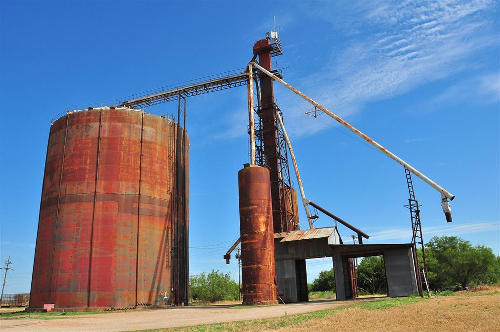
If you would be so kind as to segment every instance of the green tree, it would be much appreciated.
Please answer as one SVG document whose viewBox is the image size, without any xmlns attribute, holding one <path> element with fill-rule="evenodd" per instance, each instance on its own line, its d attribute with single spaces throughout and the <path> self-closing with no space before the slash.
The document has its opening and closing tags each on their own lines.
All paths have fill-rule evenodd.
<svg viewBox="0 0 500 332">
<path fill-rule="evenodd" d="M 444 236 L 442 237 L 433 237 L 426 245 L 426 249 L 428 276 L 430 287 L 435 290 L 448 290 L 465 289 L 471 286 L 482 284 L 491 284 L 500 281 L 500 262 L 499 257 L 495 256 L 490 248 L 483 246 L 472 246 L 469 242 L 454 236 Z"/>
<path fill-rule="evenodd" d="M 384 261 L 382 256 L 364 257 L 359 264 L 357 270 L 358 290 L 363 291 L 373 294 L 387 293 L 387 283 L 385 271 Z"/>
<path fill-rule="evenodd" d="M 314 280 L 310 288 L 310 291 L 335 291 L 335 283 L 334 272 L 332 268 L 331 270 L 325 271 L 321 271 L 317 279 Z"/>
<path fill-rule="evenodd" d="M 192 299 L 207 302 L 213 302 L 225 300 L 237 300 L 239 296 L 238 284 L 232 280 L 229 273 L 224 273 L 214 270 L 209 273 L 202 273 L 198 275 L 190 277 L 190 291 Z"/>
</svg>

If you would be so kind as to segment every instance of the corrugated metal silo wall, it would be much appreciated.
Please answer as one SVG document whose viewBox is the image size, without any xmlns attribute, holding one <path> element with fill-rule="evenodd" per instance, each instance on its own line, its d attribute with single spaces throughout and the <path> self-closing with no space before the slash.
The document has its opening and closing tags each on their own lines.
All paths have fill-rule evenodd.
<svg viewBox="0 0 500 332">
<path fill-rule="evenodd" d="M 271 186 L 268 168 L 257 166 L 249 166 L 238 171 L 240 226 L 243 283 L 242 281 L 243 304 L 277 304 L 277 297 L 275 279 L 275 265 Z"/>
<path fill-rule="evenodd" d="M 174 122 L 135 110 L 122 110 L 99 109 L 69 113 L 53 123 L 49 136 L 33 274 L 30 307 L 39 309 L 45 303 L 54 303 L 57 308 L 121 308 L 165 303 L 165 296 L 177 304 L 187 303 L 188 247 L 188 137 Z"/>
</svg>

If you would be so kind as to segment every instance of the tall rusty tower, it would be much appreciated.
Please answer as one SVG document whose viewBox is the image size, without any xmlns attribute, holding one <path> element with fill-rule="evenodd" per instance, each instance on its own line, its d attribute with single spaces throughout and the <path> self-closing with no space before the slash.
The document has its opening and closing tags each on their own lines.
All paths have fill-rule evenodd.
<svg viewBox="0 0 500 332">
<path fill-rule="evenodd" d="M 258 165 L 265 166 L 270 170 L 273 224 L 273 230 L 275 233 L 286 232 L 300 229 L 297 204 L 297 196 L 295 191 L 291 186 L 287 152 L 282 133 L 278 124 L 277 116 L 277 112 L 281 112 L 275 101 L 273 80 L 269 77 L 265 75 L 257 75 L 261 84 L 257 86 L 258 92 L 258 102 L 256 111 L 258 118 L 256 125 L 257 154 L 256 161 Z M 270 32 L 267 37 L 256 42 L 253 47 L 253 51 L 254 57 L 258 57 L 258 61 L 261 66 L 269 71 L 273 72 L 272 63 L 272 58 L 282 54 L 281 47 L 278 38 L 272 35 L 277 32 Z"/>
<path fill-rule="evenodd" d="M 286 144 L 284 134 L 279 124 L 281 112 L 275 102 L 273 84 L 273 80 L 259 71 L 253 76 L 251 65 L 248 69 L 249 124 L 250 144 L 250 163 L 238 172 L 242 271 L 243 276 L 242 291 L 244 304 L 277 304 L 278 293 L 282 292 L 291 281 L 296 286 L 295 297 L 298 301 L 307 300 L 306 260 L 289 260 L 277 262 L 275 258 L 275 243 L 274 234 L 293 231 L 300 229 L 298 214 L 296 192 L 291 187 Z M 256 42 L 253 47 L 253 60 L 258 59 L 261 68 L 272 72 L 272 57 L 282 53 L 276 31 L 270 33 L 265 38 Z M 254 108 L 254 97 L 253 82 L 257 89 L 257 106 Z M 225 256 L 227 262 L 231 251 L 236 246 L 237 241 Z M 254 121 L 254 112 L 258 117 Z"/>
</svg>

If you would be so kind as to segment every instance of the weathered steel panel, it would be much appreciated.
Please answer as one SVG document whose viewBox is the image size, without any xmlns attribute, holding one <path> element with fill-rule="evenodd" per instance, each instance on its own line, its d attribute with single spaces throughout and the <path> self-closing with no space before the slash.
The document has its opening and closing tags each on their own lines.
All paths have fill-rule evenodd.
<svg viewBox="0 0 500 332">
<path fill-rule="evenodd" d="M 252 166 L 240 170 L 238 174 L 239 192 L 240 226 L 242 256 L 243 298 L 243 304 L 272 304 L 277 303 L 277 297 L 275 279 L 275 267 L 273 234 L 270 179 L 268 168 Z"/>
<path fill-rule="evenodd" d="M 187 138 L 180 142 L 177 133 L 177 123 L 135 110 L 101 108 L 70 113 L 52 123 L 48 144 L 32 283 L 30 308 L 42 308 L 44 303 L 54 303 L 56 308 L 121 308 L 164 303 L 164 297 L 173 298 L 172 294 L 179 293 L 177 304 L 187 302 L 187 219 L 188 147 Z M 174 243 L 177 251 L 184 253 L 177 256 L 175 267 L 172 260 Z M 171 283 L 174 272 L 181 276 L 176 287 Z M 177 181 L 179 171 L 183 182 Z M 176 158 L 176 152 L 185 156 Z M 185 130 L 180 129 L 183 138 Z"/>
<path fill-rule="evenodd" d="M 174 219 L 172 205 L 173 183 L 174 172 L 167 170 L 175 170 L 173 160 L 174 156 L 175 132 L 175 125 L 169 121 L 157 122 L 155 116 L 145 114 L 144 119 L 141 170 L 141 193 L 138 250 L 137 302 L 142 305 L 159 304 L 163 303 L 163 296 L 167 295 L 171 299 L 171 284 L 172 262 L 171 256 L 172 240 L 172 220 Z"/>
<path fill-rule="evenodd" d="M 286 230 L 290 231 L 292 230 L 296 230 L 300 229 L 299 216 L 298 208 L 297 193 L 293 188 L 287 187 L 283 187 L 284 192 L 285 204 L 285 215 L 291 219 L 287 220 Z"/>
<path fill-rule="evenodd" d="M 281 241 L 282 242 L 297 241 L 311 239 L 326 238 L 330 237 L 335 230 L 335 228 L 331 227 L 325 228 L 317 228 L 313 229 L 305 230 L 292 231 L 287 233 L 282 233 L 274 237 L 281 236 L 283 237 Z"/>
</svg>

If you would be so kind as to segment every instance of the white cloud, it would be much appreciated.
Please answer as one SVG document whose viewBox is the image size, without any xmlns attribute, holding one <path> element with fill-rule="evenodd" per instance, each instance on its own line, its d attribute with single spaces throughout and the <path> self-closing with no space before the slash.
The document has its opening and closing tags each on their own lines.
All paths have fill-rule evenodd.
<svg viewBox="0 0 500 332">
<path fill-rule="evenodd" d="M 363 2 L 365 8 L 358 4 L 338 12 L 349 17 L 361 16 L 351 22 L 330 14 L 337 11 L 322 8 L 313 13 L 330 21 L 335 32 L 343 34 L 348 40 L 347 45 L 343 50 L 335 49 L 327 65 L 318 73 L 313 73 L 300 82 L 301 87 L 324 105 L 344 116 L 349 116 L 361 110 L 365 103 L 397 95 L 423 84 L 450 76 L 466 68 L 464 60 L 479 51 L 498 43 L 498 39 L 489 28 L 492 21 L 484 15 L 495 4 L 491 1 L 412 1 L 402 2 L 394 1 L 390 4 L 377 2 Z M 336 123 L 332 121 L 304 121 L 304 109 L 287 100 L 288 104 L 284 106 L 291 131 L 295 134 L 311 134 Z M 360 30 L 373 32 L 361 34 Z M 489 80 L 486 85 L 491 88 Z"/>
<path fill-rule="evenodd" d="M 443 103 L 450 104 L 460 103 L 470 101 L 472 100 L 476 102 L 500 102 L 500 72 L 483 74 L 458 83 L 450 87 L 436 97 L 429 101 L 429 108 L 432 108 Z"/>
</svg>

